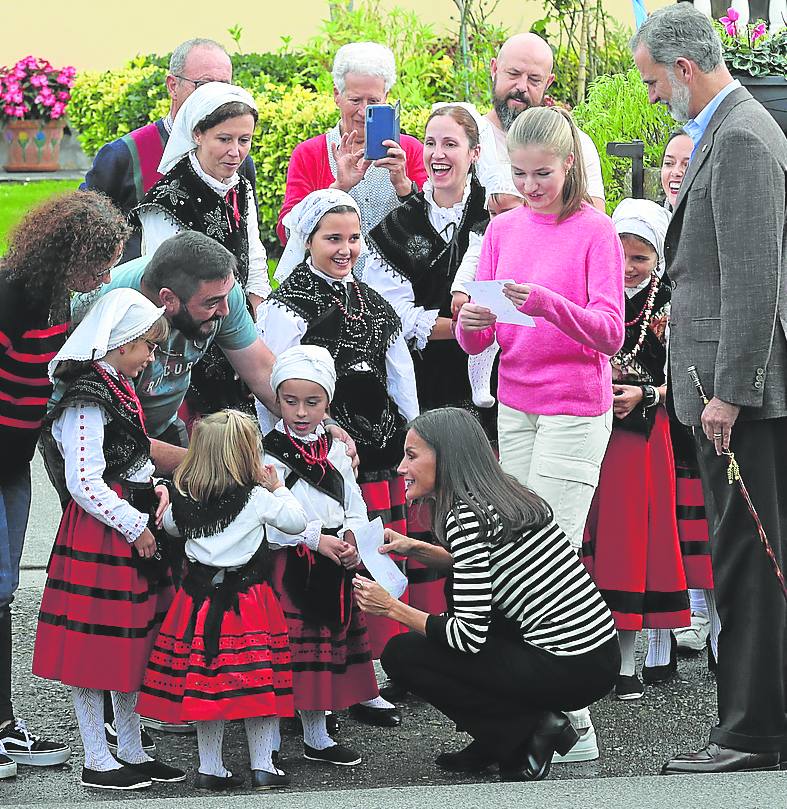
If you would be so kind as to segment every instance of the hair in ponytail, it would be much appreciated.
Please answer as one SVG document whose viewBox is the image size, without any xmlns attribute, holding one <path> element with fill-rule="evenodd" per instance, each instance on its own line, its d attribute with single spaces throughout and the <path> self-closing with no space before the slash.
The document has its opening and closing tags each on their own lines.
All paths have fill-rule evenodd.
<svg viewBox="0 0 787 809">
<path fill-rule="evenodd" d="M 507 145 L 509 155 L 516 149 L 528 146 L 537 146 L 552 152 L 563 162 L 572 154 L 573 162 L 566 175 L 562 193 L 562 207 L 557 219 L 559 223 L 579 210 L 583 202 L 590 202 L 578 130 L 569 113 L 560 107 L 532 107 L 519 114 L 508 132 Z"/>
</svg>

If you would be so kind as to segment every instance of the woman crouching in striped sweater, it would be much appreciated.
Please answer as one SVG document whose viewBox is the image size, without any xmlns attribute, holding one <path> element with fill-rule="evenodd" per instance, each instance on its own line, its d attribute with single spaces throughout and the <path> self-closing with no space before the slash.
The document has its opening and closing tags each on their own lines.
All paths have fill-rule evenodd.
<svg viewBox="0 0 787 809">
<path fill-rule="evenodd" d="M 565 753 L 578 738 L 564 712 L 586 706 L 608 692 L 614 683 L 620 658 L 612 616 L 563 532 L 555 523 L 546 502 L 502 471 L 482 430 L 470 415 L 457 407 L 427 411 L 410 423 L 399 473 L 404 477 L 408 500 L 434 499 L 434 532 L 441 546 L 426 544 L 388 530 L 382 552 L 394 552 L 453 572 L 453 610 L 448 615 L 430 615 L 397 601 L 375 583 L 358 576 L 354 582 L 356 597 L 363 611 L 400 621 L 414 631 L 390 639 L 380 661 L 389 676 L 440 710 L 474 738 L 465 750 L 440 755 L 435 763 L 444 770 L 476 772 L 497 761 L 502 780 L 539 780 L 547 776 L 554 751 Z"/>
</svg>

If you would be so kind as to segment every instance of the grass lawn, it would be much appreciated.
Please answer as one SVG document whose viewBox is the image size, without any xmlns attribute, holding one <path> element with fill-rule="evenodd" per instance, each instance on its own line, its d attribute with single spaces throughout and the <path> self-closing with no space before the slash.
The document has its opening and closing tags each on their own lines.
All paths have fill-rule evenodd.
<svg viewBox="0 0 787 809">
<path fill-rule="evenodd" d="M 58 193 L 62 193 L 76 189 L 80 182 L 76 180 L 54 180 L 50 181 L 37 181 L 24 183 L 0 182 L 0 255 L 5 251 L 7 244 L 7 235 L 9 231 L 25 214 L 32 207 L 51 196 Z"/>
</svg>

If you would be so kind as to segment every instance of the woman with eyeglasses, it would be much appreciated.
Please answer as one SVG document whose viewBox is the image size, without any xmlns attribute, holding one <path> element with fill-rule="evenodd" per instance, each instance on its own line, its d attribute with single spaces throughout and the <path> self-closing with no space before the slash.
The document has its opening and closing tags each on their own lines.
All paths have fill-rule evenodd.
<svg viewBox="0 0 787 809">
<path fill-rule="evenodd" d="M 23 720 L 15 716 L 11 699 L 11 668 L 12 650 L 10 605 L 19 582 L 19 568 L 31 498 L 30 467 L 52 386 L 47 374 L 47 362 L 64 344 L 70 317 L 70 291 L 88 292 L 110 280 L 111 271 L 130 232 L 121 214 L 104 195 L 94 192 L 74 192 L 54 197 L 31 210 L 10 235 L 7 251 L 0 262 L 0 440 L 6 452 L 0 474 L 0 733 L 5 739 L 18 738 L 20 747 L 8 742 L 11 755 L 21 752 L 36 754 L 36 760 L 57 765 L 68 759 L 71 750 L 64 744 L 47 741 L 27 732 Z M 0 779 L 15 775 L 16 761 L 0 750 Z"/>
<path fill-rule="evenodd" d="M 258 116 L 254 98 L 242 88 L 220 82 L 209 82 L 196 88 L 180 108 L 159 167 L 163 177 L 148 192 L 132 213 L 132 222 L 142 228 L 142 254 L 151 255 L 162 242 L 184 229 L 199 231 L 216 240 L 234 255 L 237 263 L 235 275 L 245 292 L 252 311 L 270 294 L 266 252 L 260 238 L 253 190 L 248 180 L 238 171 L 249 153 Z M 213 346 L 192 373 L 191 384 L 186 401 L 192 413 L 212 413 L 228 406 L 254 412 L 247 391 L 220 350 Z"/>
</svg>

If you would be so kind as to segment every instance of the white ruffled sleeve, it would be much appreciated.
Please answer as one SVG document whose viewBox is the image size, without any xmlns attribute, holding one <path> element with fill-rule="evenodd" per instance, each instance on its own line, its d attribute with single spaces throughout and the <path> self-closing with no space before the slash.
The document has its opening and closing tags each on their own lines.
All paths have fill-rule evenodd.
<svg viewBox="0 0 787 809">
<path fill-rule="evenodd" d="M 364 281 L 388 301 L 402 321 L 404 338 L 408 343 L 414 341 L 416 348 L 421 349 L 425 347 L 439 315 L 439 309 L 427 310 L 414 304 L 414 294 L 411 283 L 398 273 L 388 270 L 378 256 L 372 254 L 368 257 L 364 272 Z"/>
<path fill-rule="evenodd" d="M 347 530 L 355 531 L 361 525 L 365 525 L 369 522 L 367 508 L 362 496 L 360 487 L 356 480 L 351 460 L 346 453 L 346 445 L 334 438 L 334 443 L 342 451 L 337 453 L 330 459 L 344 479 L 344 522 L 340 534 L 342 538 Z"/>
<path fill-rule="evenodd" d="M 464 286 L 468 281 L 474 281 L 478 265 L 480 255 L 483 236 L 472 231 L 469 235 L 469 240 L 468 247 L 456 272 L 455 277 L 450 290 L 452 294 L 456 292 L 468 294 Z"/>
<path fill-rule="evenodd" d="M 386 352 L 386 366 L 388 385 L 388 393 L 396 404 L 403 417 L 409 422 L 419 414 L 419 408 L 412 356 L 401 333 Z"/>
<path fill-rule="evenodd" d="M 79 403 L 74 406 L 66 408 L 56 420 L 53 426 L 53 435 L 60 445 L 65 461 L 66 485 L 74 501 L 86 512 L 101 522 L 118 531 L 131 543 L 139 537 L 148 525 L 149 516 L 140 512 L 115 493 L 103 479 L 106 463 L 103 455 L 104 417 L 102 408 L 98 404 Z"/>
<path fill-rule="evenodd" d="M 266 300 L 271 293 L 271 288 L 268 273 L 267 254 L 259 234 L 259 226 L 257 216 L 257 210 L 251 185 L 247 186 L 247 231 L 249 251 L 249 271 L 245 290 L 246 294 L 254 294 Z"/>
</svg>

